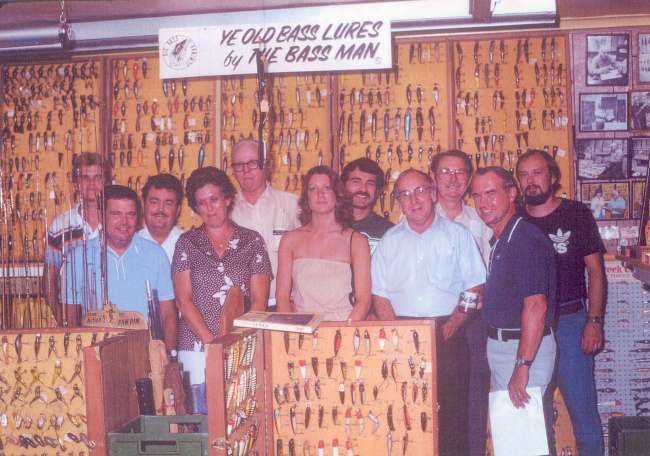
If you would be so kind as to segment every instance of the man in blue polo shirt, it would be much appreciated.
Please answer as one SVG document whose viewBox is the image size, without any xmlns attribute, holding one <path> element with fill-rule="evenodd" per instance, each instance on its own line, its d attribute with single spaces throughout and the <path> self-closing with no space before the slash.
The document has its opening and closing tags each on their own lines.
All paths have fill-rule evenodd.
<svg viewBox="0 0 650 456">
<path fill-rule="evenodd" d="M 484 290 L 482 316 L 488 324 L 488 337 L 487 352 L 493 390 L 508 390 L 511 401 L 517 407 L 524 407 L 530 398 L 526 390 L 526 386 L 540 386 L 543 393 L 551 379 L 555 363 L 556 345 L 551 328 L 555 314 L 556 286 L 555 252 L 550 242 L 539 229 L 516 214 L 517 188 L 511 173 L 499 167 L 487 167 L 478 169 L 472 181 L 471 192 L 479 215 L 494 233 L 488 267 L 488 275 Z"/>
<path fill-rule="evenodd" d="M 151 288 L 157 290 L 160 307 L 161 322 L 165 343 L 168 350 L 176 349 L 176 313 L 169 261 L 163 249 L 155 243 L 145 239 L 135 233 L 141 211 L 137 194 L 127 187 L 119 185 L 109 185 L 104 188 L 104 201 L 105 209 L 104 220 L 106 244 L 106 276 L 109 302 L 116 305 L 120 311 L 136 311 L 142 313 L 147 319 L 148 311 L 145 281 L 149 281 Z M 61 302 L 65 303 L 69 322 L 78 322 L 83 310 L 101 308 L 103 303 L 102 290 L 101 245 L 99 237 L 87 242 L 85 247 L 76 249 L 65 261 L 65 294 L 62 293 Z"/>
</svg>

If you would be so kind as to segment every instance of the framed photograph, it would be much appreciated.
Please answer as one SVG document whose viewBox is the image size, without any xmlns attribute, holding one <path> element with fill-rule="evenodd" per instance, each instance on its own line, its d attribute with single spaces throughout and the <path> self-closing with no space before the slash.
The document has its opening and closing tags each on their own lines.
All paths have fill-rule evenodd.
<svg viewBox="0 0 650 456">
<path fill-rule="evenodd" d="M 627 93 L 588 93 L 579 95 L 580 105 L 580 132 L 587 132 L 612 131 L 626 131 L 628 128 L 627 115 L 627 108 L 628 100 Z"/>
<path fill-rule="evenodd" d="M 650 90 L 647 91 L 631 92 L 630 122 L 632 130 L 650 130 Z"/>
<path fill-rule="evenodd" d="M 629 52 L 629 33 L 615 33 L 617 34 L 597 35 L 587 35 L 587 45 L 586 66 L 587 70 L 586 81 L 586 86 L 624 86 L 628 85 Z"/>
<path fill-rule="evenodd" d="M 602 139 L 580 139 L 576 141 L 576 150 L 578 162 L 578 178 L 583 180 L 610 179 L 624 179 L 629 177 L 628 156 L 628 139 L 622 139 L 604 138 Z"/>
<path fill-rule="evenodd" d="M 607 220 L 630 219 L 630 181 L 608 181 L 606 182 L 583 182 L 581 185 L 581 201 L 590 208 L 596 220 Z"/>
<path fill-rule="evenodd" d="M 645 190 L 645 181 L 632 181 L 631 198 L 631 219 L 639 219 L 642 217 L 644 196 Z"/>
<path fill-rule="evenodd" d="M 629 176 L 633 178 L 638 177 L 646 177 L 647 175 L 650 156 L 650 137 L 635 137 L 630 139 L 630 171 Z"/>
<path fill-rule="evenodd" d="M 638 75 L 640 83 L 650 83 L 650 33 L 639 33 L 639 52 L 638 67 L 639 75 Z"/>
</svg>

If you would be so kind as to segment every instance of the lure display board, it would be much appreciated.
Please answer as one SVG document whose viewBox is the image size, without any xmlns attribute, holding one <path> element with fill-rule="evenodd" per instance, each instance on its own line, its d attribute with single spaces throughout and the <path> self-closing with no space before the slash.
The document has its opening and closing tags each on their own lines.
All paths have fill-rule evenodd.
<svg viewBox="0 0 650 456">
<path fill-rule="evenodd" d="M 414 321 L 367 322 L 344 325 L 331 322 L 323 323 L 313 335 L 276 332 L 266 332 L 267 370 L 267 428 L 274 430 L 269 436 L 269 455 L 363 454 L 404 455 L 408 451 L 417 454 L 438 454 L 438 427 L 436 383 L 435 327 L 433 321 Z"/>
<path fill-rule="evenodd" d="M 79 329 L 0 333 L 0 401 L 3 405 L 0 415 L 0 440 L 6 454 L 34 455 L 68 453 L 81 454 L 106 454 L 105 435 L 112 423 L 137 415 L 137 403 L 133 386 L 135 379 L 146 375 L 146 345 L 148 338 L 146 331 L 134 331 L 127 334 L 110 329 L 95 328 L 95 332 Z M 113 366 L 109 381 L 104 381 L 108 377 L 101 367 L 104 355 L 111 351 L 120 354 L 122 367 Z"/>
</svg>

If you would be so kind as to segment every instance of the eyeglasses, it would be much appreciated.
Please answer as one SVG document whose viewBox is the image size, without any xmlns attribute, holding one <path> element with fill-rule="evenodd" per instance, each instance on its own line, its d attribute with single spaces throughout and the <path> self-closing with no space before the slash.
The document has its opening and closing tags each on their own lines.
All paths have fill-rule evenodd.
<svg viewBox="0 0 650 456">
<path fill-rule="evenodd" d="M 411 195 L 418 197 L 422 196 L 426 192 L 432 189 L 432 186 L 427 186 L 423 185 L 410 190 L 396 191 L 395 194 L 395 198 L 401 201 L 405 201 L 409 199 Z"/>
<path fill-rule="evenodd" d="M 259 160 L 250 160 L 247 162 L 242 162 L 234 163 L 233 162 L 232 167 L 235 172 L 239 172 L 243 171 L 246 166 L 249 170 L 261 169 L 259 168 L 263 167 L 261 165 L 261 161 Z"/>
<path fill-rule="evenodd" d="M 446 176 L 450 176 L 454 175 L 459 176 L 463 176 L 467 174 L 468 173 L 466 169 L 459 169 L 445 168 L 441 168 L 440 171 L 442 175 Z"/>
</svg>

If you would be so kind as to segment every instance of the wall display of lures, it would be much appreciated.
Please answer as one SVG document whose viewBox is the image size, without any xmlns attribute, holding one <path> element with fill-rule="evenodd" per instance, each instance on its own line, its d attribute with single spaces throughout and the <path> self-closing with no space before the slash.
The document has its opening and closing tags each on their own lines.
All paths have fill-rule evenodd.
<svg viewBox="0 0 650 456">
<path fill-rule="evenodd" d="M 471 154 L 475 168 L 494 165 L 514 170 L 518 156 L 529 148 L 544 149 L 556 158 L 562 171 L 562 188 L 570 197 L 572 186 L 572 158 L 569 153 L 571 144 L 570 131 L 570 104 L 571 96 L 567 39 L 562 35 L 545 35 L 533 37 L 472 39 L 453 42 L 454 66 L 454 120 L 455 146 Z"/>
<path fill-rule="evenodd" d="M 97 152 L 101 128 L 101 101 L 102 67 L 100 60 L 86 58 L 57 63 L 37 63 L 0 66 L 0 184 L 2 188 L 0 219 L 3 228 L 0 238 L 3 274 L 2 313 L 2 328 L 50 326 L 53 322 L 49 312 L 39 306 L 40 288 L 30 293 L 8 281 L 13 276 L 33 276 L 38 274 L 38 268 L 32 267 L 33 263 L 41 261 L 44 253 L 46 229 L 53 217 L 69 209 L 77 200 L 72 183 L 72 159 L 81 152 Z"/>
<path fill-rule="evenodd" d="M 449 137 L 448 132 L 450 107 L 447 92 L 448 84 L 448 43 L 436 41 L 398 44 L 394 48 L 394 68 L 385 71 L 344 73 L 338 76 L 338 92 L 334 98 L 336 123 L 334 127 L 340 169 L 349 162 L 360 157 L 366 157 L 376 161 L 385 172 L 387 185 L 380 196 L 378 211 L 396 221 L 398 208 L 391 194 L 393 183 L 401 170 L 413 167 L 427 172 L 433 155 L 448 149 Z"/>
<path fill-rule="evenodd" d="M 179 178 L 183 184 L 195 168 L 214 164 L 215 137 L 215 81 L 206 79 L 160 80 L 159 75 L 159 61 L 157 56 L 148 54 L 120 57 L 109 61 L 110 77 L 110 145 L 107 157 L 113 169 L 115 183 L 130 186 L 139 196 L 148 176 L 161 172 L 171 173 Z M 191 211 L 187 210 L 182 213 L 179 223 L 184 229 L 199 223 L 197 219 L 191 218 Z"/>
<path fill-rule="evenodd" d="M 92 454 L 98 443 L 89 432 L 90 424 L 86 406 L 94 400 L 87 400 L 86 383 L 91 372 L 87 369 L 84 348 L 98 343 L 120 333 L 98 327 L 95 332 L 89 332 L 85 329 L 73 329 L 68 331 L 50 330 L 23 332 L 0 332 L 0 443 L 6 454 L 40 455 L 45 454 Z"/>
<path fill-rule="evenodd" d="M 259 96 L 256 77 L 247 77 L 225 78 L 221 80 L 221 168 L 232 175 L 230 164 L 232 148 L 239 140 L 247 138 L 258 139 L 259 122 L 263 122 L 266 156 L 271 164 L 273 186 L 295 193 L 301 190 L 301 176 L 312 167 L 321 164 L 331 166 L 333 162 L 330 143 L 330 77 L 323 74 L 298 74 L 287 76 L 270 76 L 263 99 L 269 103 L 269 111 L 263 115 L 259 112 Z"/>
<path fill-rule="evenodd" d="M 256 330 L 236 330 L 229 335 L 218 338 L 207 346 L 206 354 L 207 360 L 206 377 L 220 380 L 207 383 L 207 398 L 209 404 L 220 404 L 216 408 L 209 407 L 208 430 L 211 442 L 220 442 L 211 448 L 212 455 L 242 456 L 265 454 L 266 430 L 264 423 L 265 417 L 264 358 L 265 354 L 263 332 Z"/>
<path fill-rule="evenodd" d="M 434 326 L 431 321 L 364 322 L 347 325 L 331 322 L 323 323 L 313 335 L 266 331 L 267 347 L 273 347 L 266 388 L 272 396 L 272 418 L 266 427 L 274 431 L 268 445 L 275 456 L 335 454 L 360 455 L 364 454 L 405 455 L 408 451 L 418 454 L 437 454 L 437 398 Z"/>
</svg>

